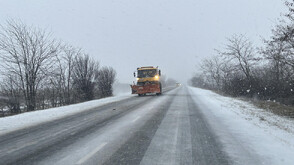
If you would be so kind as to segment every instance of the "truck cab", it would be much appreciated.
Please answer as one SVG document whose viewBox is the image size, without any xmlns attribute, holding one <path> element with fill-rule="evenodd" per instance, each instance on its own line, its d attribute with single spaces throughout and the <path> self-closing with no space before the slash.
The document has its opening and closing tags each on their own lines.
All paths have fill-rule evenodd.
<svg viewBox="0 0 294 165">
<path fill-rule="evenodd" d="M 152 67 L 140 67 L 142 68 L 137 68 L 137 85 L 148 82 L 159 82 L 160 80 L 160 70 L 158 68 Z"/>
</svg>

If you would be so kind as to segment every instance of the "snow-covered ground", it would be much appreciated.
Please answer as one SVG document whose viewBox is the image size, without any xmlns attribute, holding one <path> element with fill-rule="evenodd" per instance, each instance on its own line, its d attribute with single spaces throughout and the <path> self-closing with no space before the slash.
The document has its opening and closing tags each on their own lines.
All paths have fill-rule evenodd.
<svg viewBox="0 0 294 165">
<path fill-rule="evenodd" d="M 220 138 L 227 152 L 240 164 L 255 164 L 256 162 L 260 162 L 260 164 L 294 164 L 294 120 L 276 115 L 256 107 L 250 103 L 234 98 L 222 96 L 211 91 L 197 88 L 189 87 L 189 90 L 195 102 L 202 110 L 204 115 L 208 120 L 214 131 Z M 259 159 L 254 161 L 250 158 Z"/>
<path fill-rule="evenodd" d="M 62 118 L 63 117 L 75 114 L 84 111 L 91 109 L 95 107 L 104 105 L 105 104 L 122 100 L 134 96 L 129 93 L 120 93 L 115 96 L 86 102 L 82 103 L 59 107 L 36 111 L 31 112 L 27 112 L 22 114 L 0 118 L 0 135 L 20 129 L 46 122 Z"/>
</svg>

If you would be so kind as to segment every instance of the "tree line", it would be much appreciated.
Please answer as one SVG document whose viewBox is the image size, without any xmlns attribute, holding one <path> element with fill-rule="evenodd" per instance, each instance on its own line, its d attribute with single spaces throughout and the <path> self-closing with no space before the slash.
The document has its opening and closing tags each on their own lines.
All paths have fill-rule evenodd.
<svg viewBox="0 0 294 165">
<path fill-rule="evenodd" d="M 293 0 L 291 1 L 286 1 L 285 4 L 289 10 L 280 20 L 278 24 L 272 29 L 272 33 L 269 39 L 263 39 L 263 45 L 260 47 L 255 47 L 253 43 L 244 35 L 234 35 L 228 38 L 224 48 L 220 50 L 216 50 L 216 54 L 214 56 L 204 59 L 201 64 L 200 70 L 192 77 L 191 82 L 193 86 L 215 90 L 233 96 L 240 96 L 251 97 L 268 100 L 278 101 L 285 104 L 294 105 L 294 5 Z"/>
<path fill-rule="evenodd" d="M 0 69 L 0 105 L 2 110 L 8 108 L 10 113 L 14 114 L 29 111 L 33 111 L 37 109 L 43 109 L 87 101 L 89 100 L 111 96 L 113 92 L 112 86 L 115 80 L 116 72 L 112 67 L 100 67 L 100 63 L 92 58 L 81 49 L 70 45 L 62 43 L 54 38 L 45 30 L 27 25 L 21 22 L 17 22 L 13 20 L 9 20 L 5 25 L 0 26 L 0 60 L 1 58 Z"/>
</svg>

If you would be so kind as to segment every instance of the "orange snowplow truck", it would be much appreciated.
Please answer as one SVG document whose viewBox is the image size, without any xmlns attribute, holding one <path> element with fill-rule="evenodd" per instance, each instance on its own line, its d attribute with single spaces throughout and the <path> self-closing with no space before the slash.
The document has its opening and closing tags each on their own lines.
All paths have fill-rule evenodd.
<svg viewBox="0 0 294 165">
<path fill-rule="evenodd" d="M 134 73 L 134 77 L 136 77 L 137 81 L 136 85 L 131 85 L 132 90 L 132 94 L 137 94 L 140 96 L 145 95 L 148 93 L 154 93 L 157 95 L 163 94 L 162 93 L 162 88 L 160 80 L 161 72 L 158 68 L 158 67 L 149 66 L 147 67 L 143 67 L 137 68 L 137 75 L 135 71 Z"/>
</svg>

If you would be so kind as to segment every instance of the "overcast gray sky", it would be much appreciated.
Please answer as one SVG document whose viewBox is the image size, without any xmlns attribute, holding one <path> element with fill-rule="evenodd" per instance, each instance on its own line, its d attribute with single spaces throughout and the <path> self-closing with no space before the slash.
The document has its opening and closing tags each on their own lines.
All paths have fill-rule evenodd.
<svg viewBox="0 0 294 165">
<path fill-rule="evenodd" d="M 112 66 L 117 72 L 119 81 L 125 83 L 130 83 L 134 80 L 132 73 L 140 66 L 158 66 L 162 69 L 162 73 L 179 81 L 184 83 L 191 77 L 196 70 L 201 58 L 214 55 L 214 48 L 220 48 L 225 41 L 225 38 L 235 34 L 246 34 L 246 36 L 258 45 L 261 37 L 269 37 L 271 28 L 276 24 L 281 13 L 286 11 L 282 0 L 28 0 L 0 0 L 0 24 L 4 24 L 7 19 L 17 19 L 21 20 L 27 24 L 45 28 L 52 32 L 53 36 L 75 46 L 83 48 L 87 52 L 94 58 L 100 61 L 101 65 Z"/>
</svg>

